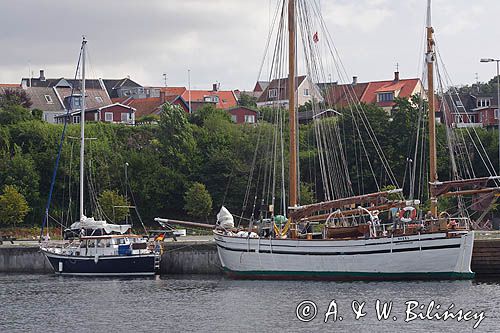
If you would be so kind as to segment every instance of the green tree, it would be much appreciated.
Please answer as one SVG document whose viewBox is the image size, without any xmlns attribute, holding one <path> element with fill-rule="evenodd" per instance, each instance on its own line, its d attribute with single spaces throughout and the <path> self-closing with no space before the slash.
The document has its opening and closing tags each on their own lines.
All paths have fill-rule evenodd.
<svg viewBox="0 0 500 333">
<path fill-rule="evenodd" d="M 203 126 L 205 122 L 209 119 L 215 118 L 219 121 L 230 121 L 231 119 L 228 112 L 224 110 L 216 108 L 213 104 L 206 104 L 201 107 L 195 112 L 190 115 L 189 120 L 192 123 L 199 126 Z"/>
<path fill-rule="evenodd" d="M 13 105 L 20 106 L 27 109 L 31 107 L 32 103 L 30 98 L 25 90 L 17 89 L 6 89 L 0 96 L 0 107 L 4 107 L 9 105 Z"/>
<path fill-rule="evenodd" d="M 166 166 L 179 171 L 185 171 L 189 172 L 192 168 L 191 160 L 195 154 L 196 146 L 191 127 L 187 119 L 186 114 L 181 107 L 166 103 L 164 106 L 160 116 L 160 124 L 159 139 L 162 145 L 163 158 Z"/>
<path fill-rule="evenodd" d="M 195 181 L 186 192 L 184 196 L 185 204 L 184 208 L 190 216 L 197 218 L 207 218 L 212 210 L 212 199 L 204 184 L 199 183 Z"/>
<path fill-rule="evenodd" d="M 30 110 L 18 105 L 3 105 L 5 106 L 0 105 L 0 125 L 6 125 L 13 124 L 32 119 L 33 117 Z"/>
<path fill-rule="evenodd" d="M 26 200 L 22 194 L 17 190 L 15 186 L 10 185 L 6 185 L 3 190 L 3 194 L 0 197 L 0 225 L 15 225 L 22 222 L 30 209 Z"/>
<path fill-rule="evenodd" d="M 124 221 L 129 214 L 129 204 L 125 197 L 121 195 L 116 191 L 108 190 L 104 190 L 99 197 L 99 202 L 102 209 L 106 217 L 111 220 L 115 222 L 119 222 Z"/>
<path fill-rule="evenodd" d="M 242 92 L 240 95 L 238 102 L 239 105 L 242 106 L 253 108 L 256 108 L 257 106 L 256 101 L 257 103 L 257 99 L 256 97 L 246 93 Z"/>
</svg>

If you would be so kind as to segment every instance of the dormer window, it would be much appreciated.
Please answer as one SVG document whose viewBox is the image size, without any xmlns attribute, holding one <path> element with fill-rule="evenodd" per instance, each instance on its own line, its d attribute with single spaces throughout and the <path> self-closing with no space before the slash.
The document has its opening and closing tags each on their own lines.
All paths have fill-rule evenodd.
<svg viewBox="0 0 500 333">
<path fill-rule="evenodd" d="M 463 107 L 463 104 L 461 100 L 456 100 L 455 103 L 456 106 L 459 107 Z"/>
<path fill-rule="evenodd" d="M 53 104 L 53 101 L 50 95 L 44 95 L 45 99 L 48 105 L 49 104 Z"/>
<path fill-rule="evenodd" d="M 270 89 L 268 94 L 269 98 L 276 98 L 278 96 L 277 89 Z"/>
<path fill-rule="evenodd" d="M 213 102 L 218 103 L 219 101 L 219 97 L 217 96 L 205 96 L 204 99 L 205 102 Z"/>
<path fill-rule="evenodd" d="M 394 93 L 392 92 L 382 92 L 384 93 L 379 93 L 377 96 L 378 102 L 382 102 L 393 101 L 394 99 Z"/>
<path fill-rule="evenodd" d="M 102 97 L 98 96 L 96 96 L 95 99 L 97 103 L 103 103 L 103 101 Z"/>
<path fill-rule="evenodd" d="M 477 103 L 477 107 L 489 107 L 490 105 L 490 99 L 488 98 L 478 98 Z"/>
<path fill-rule="evenodd" d="M 79 96 L 73 96 L 71 99 L 72 104 L 72 108 L 75 109 L 81 108 L 81 97 Z"/>
</svg>

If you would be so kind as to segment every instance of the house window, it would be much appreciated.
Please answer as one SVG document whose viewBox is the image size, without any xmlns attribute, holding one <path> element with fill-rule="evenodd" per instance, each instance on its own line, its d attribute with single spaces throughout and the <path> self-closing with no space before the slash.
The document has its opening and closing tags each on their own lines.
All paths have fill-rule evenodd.
<svg viewBox="0 0 500 333">
<path fill-rule="evenodd" d="M 212 101 L 215 102 L 217 102 L 218 104 L 219 100 L 219 97 L 217 96 L 213 96 L 213 97 Z"/>
<path fill-rule="evenodd" d="M 44 95 L 45 99 L 48 105 L 49 104 L 53 104 L 53 101 L 50 95 Z"/>
<path fill-rule="evenodd" d="M 73 123 L 77 124 L 80 123 L 80 116 L 73 116 Z"/>
<path fill-rule="evenodd" d="M 129 118 L 129 113 L 121 113 L 121 122 L 125 123 L 128 122 Z"/>
<path fill-rule="evenodd" d="M 385 92 L 383 93 L 379 93 L 378 96 L 378 102 L 380 102 L 393 101 L 394 97 L 394 96 L 393 92 Z"/>
<path fill-rule="evenodd" d="M 270 89 L 268 94 L 269 98 L 276 98 L 278 96 L 277 91 L 277 89 Z"/>
<path fill-rule="evenodd" d="M 245 123 L 255 123 L 255 115 L 245 115 Z"/>
<path fill-rule="evenodd" d="M 113 113 L 111 112 L 105 112 L 105 121 L 108 122 L 112 122 L 113 120 Z"/>
<path fill-rule="evenodd" d="M 73 96 L 71 99 L 72 108 L 75 109 L 81 108 L 81 97 L 79 96 Z"/>
<path fill-rule="evenodd" d="M 476 116 L 474 115 L 469 115 L 469 123 L 475 123 L 476 121 Z"/>
<path fill-rule="evenodd" d="M 495 109 L 494 112 L 494 119 L 498 119 L 498 109 Z"/>
<path fill-rule="evenodd" d="M 209 96 L 205 96 L 204 99 L 205 102 L 211 102 L 211 97 Z"/>
<path fill-rule="evenodd" d="M 103 101 L 102 97 L 98 96 L 95 97 L 96 102 L 101 103 L 103 103 Z"/>
<path fill-rule="evenodd" d="M 456 100 L 455 103 L 456 106 L 459 107 L 463 107 L 463 104 L 461 100 Z"/>
<path fill-rule="evenodd" d="M 477 107 L 486 107 L 490 106 L 490 99 L 482 98 L 481 98 L 477 100 Z"/>
<path fill-rule="evenodd" d="M 231 115 L 231 118 L 232 122 L 237 123 L 237 116 L 235 115 Z"/>
<path fill-rule="evenodd" d="M 309 96 L 309 89 L 304 89 L 304 96 Z"/>
</svg>

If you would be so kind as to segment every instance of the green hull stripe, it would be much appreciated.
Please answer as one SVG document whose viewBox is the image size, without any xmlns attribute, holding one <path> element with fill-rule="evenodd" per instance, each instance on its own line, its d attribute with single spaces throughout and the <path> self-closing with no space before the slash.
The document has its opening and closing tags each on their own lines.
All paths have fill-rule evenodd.
<svg viewBox="0 0 500 333">
<path fill-rule="evenodd" d="M 235 278 L 274 279 L 278 278 L 285 279 L 318 279 L 333 280 L 337 279 L 344 280 L 370 280 L 403 279 L 401 280 L 410 279 L 473 279 L 476 273 L 470 272 L 425 272 L 421 273 L 415 272 L 388 273 L 380 272 L 322 272 L 300 271 L 234 271 L 227 268 L 223 268 L 227 275 Z"/>
</svg>

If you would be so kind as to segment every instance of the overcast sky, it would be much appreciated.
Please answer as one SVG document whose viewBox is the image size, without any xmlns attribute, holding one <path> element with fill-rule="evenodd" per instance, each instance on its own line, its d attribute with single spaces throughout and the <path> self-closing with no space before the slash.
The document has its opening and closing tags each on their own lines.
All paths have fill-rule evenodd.
<svg viewBox="0 0 500 333">
<path fill-rule="evenodd" d="M 89 74 L 94 77 L 119 78 L 128 76 L 144 85 L 163 86 L 163 73 L 167 73 L 167 85 L 172 86 L 187 86 L 187 69 L 191 69 L 192 88 L 210 88 L 212 82 L 219 81 L 222 89 L 252 89 L 257 78 L 270 22 L 270 8 L 275 8 L 276 0 L 40 0 L 0 0 L 0 83 L 17 83 L 29 74 L 29 63 L 37 78 L 39 69 L 45 69 L 47 77 L 73 77 L 82 34 L 88 37 Z M 349 75 L 358 75 L 359 81 L 391 79 L 398 62 L 402 78 L 420 77 L 421 44 L 425 23 L 426 0 L 314 0 L 320 2 L 324 17 Z M 468 84 L 473 83 L 477 72 L 480 81 L 487 81 L 496 74 L 494 64 L 479 64 L 481 57 L 500 57 L 500 21 L 496 18 L 500 13 L 500 0 L 433 0 L 433 21 L 441 53 L 454 84 Z"/>
</svg>

